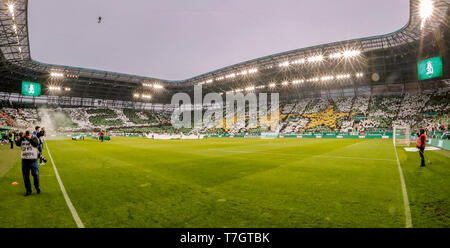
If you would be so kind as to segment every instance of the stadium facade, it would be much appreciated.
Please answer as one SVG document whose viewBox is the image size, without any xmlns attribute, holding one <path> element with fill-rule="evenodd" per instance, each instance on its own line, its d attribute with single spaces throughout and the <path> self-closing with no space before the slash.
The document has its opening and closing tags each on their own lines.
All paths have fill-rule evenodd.
<svg viewBox="0 0 450 248">
<path fill-rule="evenodd" d="M 399 93 L 430 88 L 439 88 L 449 85 L 449 49 L 450 45 L 449 28 L 450 0 L 410 0 L 410 19 L 403 28 L 389 34 L 332 43 L 295 50 L 260 58 L 233 65 L 181 81 L 174 81 L 103 71 L 42 63 L 32 59 L 28 31 L 28 0 L 2 0 L 0 7 L 0 51 L 0 72 L 1 76 L 0 91 L 1 100 L 31 103 L 43 103 L 78 106 L 96 106 L 150 108 L 161 107 L 170 102 L 171 96 L 179 91 L 193 94 L 193 85 L 202 85 L 204 94 L 211 92 L 225 93 L 230 92 L 279 92 L 283 101 L 308 97 L 318 97 L 326 95 L 352 95 L 382 93 Z M 432 79 L 419 80 L 418 62 L 432 57 L 440 57 L 443 64 L 443 72 Z M 22 81 L 38 83 L 42 85 L 42 96 L 38 97 L 20 95 Z"/>
</svg>

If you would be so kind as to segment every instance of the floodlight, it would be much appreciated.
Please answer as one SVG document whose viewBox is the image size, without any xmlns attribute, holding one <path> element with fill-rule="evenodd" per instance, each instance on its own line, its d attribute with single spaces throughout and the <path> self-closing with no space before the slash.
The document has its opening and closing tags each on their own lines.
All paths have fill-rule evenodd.
<svg viewBox="0 0 450 248">
<path fill-rule="evenodd" d="M 14 5 L 10 3 L 9 5 L 8 3 L 8 8 L 10 13 L 13 15 L 14 15 Z"/>
<path fill-rule="evenodd" d="M 286 61 L 281 63 L 280 62 L 279 67 L 288 67 L 290 63 L 288 62 L 290 61 Z"/>
<path fill-rule="evenodd" d="M 305 59 L 300 59 L 293 61 L 292 64 L 301 64 L 305 63 Z"/>
<path fill-rule="evenodd" d="M 433 9 L 433 4 L 432 0 L 421 0 L 420 5 L 420 15 L 422 19 L 426 19 L 430 17 L 432 15 Z"/>
<path fill-rule="evenodd" d="M 346 58 L 353 57 L 359 55 L 361 52 L 357 50 L 347 50 L 349 51 L 344 51 L 343 56 Z"/>
<path fill-rule="evenodd" d="M 317 55 L 319 56 L 313 56 L 308 58 L 307 61 L 310 62 L 318 62 L 323 60 L 323 56 L 321 55 Z"/>
<path fill-rule="evenodd" d="M 56 78 L 60 78 L 64 77 L 64 74 L 59 72 L 51 72 L 50 75 L 50 77 Z"/>
<path fill-rule="evenodd" d="M 333 58 L 338 58 L 342 57 L 342 53 L 335 53 L 333 54 L 332 54 L 328 57 Z"/>
<path fill-rule="evenodd" d="M 237 75 L 234 73 L 227 75 L 226 78 L 233 78 Z"/>
<path fill-rule="evenodd" d="M 61 87 L 55 86 L 49 86 L 49 90 L 52 91 L 61 91 Z"/>
</svg>

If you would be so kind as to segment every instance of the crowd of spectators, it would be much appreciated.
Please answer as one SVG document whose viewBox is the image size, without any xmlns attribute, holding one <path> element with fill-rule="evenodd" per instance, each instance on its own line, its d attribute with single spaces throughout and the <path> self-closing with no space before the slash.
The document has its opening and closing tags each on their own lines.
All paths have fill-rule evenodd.
<svg viewBox="0 0 450 248">
<path fill-rule="evenodd" d="M 352 132 L 350 131 L 369 132 L 374 130 L 391 129 L 393 125 L 405 125 L 414 128 L 420 127 L 430 130 L 439 130 L 442 124 L 449 122 L 449 116 L 450 108 L 449 104 L 450 96 L 449 92 L 431 92 L 427 93 L 379 96 L 331 97 L 302 99 L 281 104 L 279 112 L 274 113 L 280 115 L 280 125 L 274 131 L 285 133 L 329 131 Z M 19 127 L 29 127 L 40 123 L 42 116 L 48 114 L 49 118 L 57 123 L 58 132 L 74 132 L 98 130 L 105 127 L 109 130 L 116 130 L 120 132 L 147 133 L 180 133 L 227 133 L 231 134 L 246 133 L 257 133 L 267 131 L 266 125 L 270 125 L 270 121 L 264 123 L 260 120 L 252 125 L 248 126 L 250 118 L 246 112 L 245 121 L 223 129 L 219 124 L 225 120 L 214 120 L 198 129 L 176 129 L 172 127 L 170 122 L 172 111 L 166 109 L 157 111 L 139 110 L 132 109 L 72 107 L 47 108 L 47 112 L 42 113 L 39 107 L 28 105 L 22 105 L 0 104 L 0 120 Z M 311 118 L 311 114 L 317 114 L 323 119 Z"/>
</svg>

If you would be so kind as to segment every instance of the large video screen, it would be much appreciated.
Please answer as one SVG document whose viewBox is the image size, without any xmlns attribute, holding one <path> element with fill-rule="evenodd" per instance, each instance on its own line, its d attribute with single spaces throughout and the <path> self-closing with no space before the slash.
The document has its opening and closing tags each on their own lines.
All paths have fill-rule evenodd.
<svg viewBox="0 0 450 248">
<path fill-rule="evenodd" d="M 22 94 L 26 96 L 40 96 L 41 94 L 41 85 L 38 83 L 34 83 L 30 82 L 22 81 Z"/>
<path fill-rule="evenodd" d="M 435 57 L 423 60 L 419 62 L 418 63 L 418 74 L 419 80 L 425 80 L 433 78 L 441 77 L 443 74 L 443 67 L 441 55 L 437 57 Z"/>
</svg>

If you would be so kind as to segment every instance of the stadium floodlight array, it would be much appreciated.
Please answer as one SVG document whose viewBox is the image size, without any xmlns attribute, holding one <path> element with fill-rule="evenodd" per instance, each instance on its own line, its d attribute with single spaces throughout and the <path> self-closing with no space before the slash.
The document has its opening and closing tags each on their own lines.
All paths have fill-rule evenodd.
<svg viewBox="0 0 450 248">
<path fill-rule="evenodd" d="M 343 57 L 345 58 L 349 58 L 357 56 L 361 54 L 361 52 L 356 50 L 347 50 L 349 51 L 344 51 L 343 53 Z"/>
<path fill-rule="evenodd" d="M 323 76 L 308 78 L 310 79 L 295 79 L 291 81 L 286 80 L 281 82 L 280 85 L 285 86 L 289 86 L 290 84 L 295 85 L 301 84 L 307 82 L 313 82 L 311 83 L 322 81 L 322 82 L 334 80 L 347 80 L 352 78 L 351 74 L 346 73 L 348 74 L 328 75 Z M 245 89 L 247 91 L 252 91 L 258 89 L 262 89 L 266 88 L 266 85 L 261 85 L 254 87 L 256 86 L 249 87 Z M 278 84 L 273 82 L 267 85 L 268 88 L 275 88 Z M 355 74 L 356 79 L 357 78 L 362 78 L 364 74 L 360 72 Z M 225 93 L 227 93 L 239 92 L 244 91 L 241 89 L 235 89 L 237 90 L 232 90 Z"/>
<path fill-rule="evenodd" d="M 236 77 L 236 74 L 234 73 L 232 73 L 227 75 L 224 77 L 228 79 Z"/>
<path fill-rule="evenodd" d="M 303 64 L 307 62 L 311 63 L 323 61 L 325 56 L 321 55 L 315 55 L 317 56 L 312 56 L 307 58 L 303 58 L 291 61 L 285 61 L 278 64 L 279 67 L 289 67 L 290 65 L 294 65 Z M 347 51 L 334 53 L 329 55 L 328 57 L 333 59 L 338 58 L 349 58 L 357 56 L 361 54 L 361 51 L 357 50 L 345 50 Z"/>
<path fill-rule="evenodd" d="M 292 83 L 294 85 L 298 84 L 303 83 L 306 81 L 302 79 L 301 80 L 297 79 L 295 80 L 293 80 Z"/>
<path fill-rule="evenodd" d="M 12 29 L 14 32 L 17 43 L 17 49 L 19 52 L 21 58 L 23 61 L 23 56 L 22 52 L 21 43 L 18 33 L 18 29 L 17 24 L 15 18 L 15 8 L 13 3 L 9 3 L 7 6 L 12 19 Z"/>
<path fill-rule="evenodd" d="M 248 91 L 252 91 L 255 90 L 255 87 L 253 86 L 249 87 L 248 87 L 244 90 Z"/>
<path fill-rule="evenodd" d="M 50 77 L 55 78 L 63 78 L 64 76 L 64 74 L 60 72 L 51 72 L 50 75 Z"/>
<path fill-rule="evenodd" d="M 344 74 L 342 75 L 338 75 L 337 74 L 336 79 L 348 79 L 352 76 L 349 74 Z"/>
<path fill-rule="evenodd" d="M 280 62 L 279 67 L 287 67 L 291 64 L 290 63 L 289 61 L 286 61 L 281 63 Z"/>
<path fill-rule="evenodd" d="M 307 58 L 308 63 L 309 62 L 318 62 L 323 61 L 323 55 L 316 55 L 318 56 L 314 56 Z"/>
<path fill-rule="evenodd" d="M 314 63 L 319 62 L 324 60 L 324 56 L 320 54 L 320 55 L 311 56 L 307 58 L 302 58 L 291 61 L 287 60 L 279 63 L 277 67 L 286 68 L 292 65 L 297 65 L 307 63 L 305 62 Z M 349 79 L 351 74 L 344 74 L 346 75 L 329 76 L 325 76 L 315 77 L 308 79 L 296 80 L 292 81 L 292 84 L 297 84 L 305 82 L 305 81 L 310 82 L 329 81 L 335 79 Z M 334 53 L 328 56 L 330 58 L 350 58 L 355 57 L 361 54 L 361 51 L 357 50 L 344 50 L 346 51 Z M 232 79 L 240 75 L 245 75 L 255 73 L 259 70 L 256 68 L 248 70 L 244 70 L 240 72 L 235 73 L 231 73 L 225 76 L 216 77 L 214 81 L 220 81 L 226 79 Z M 196 85 L 202 85 L 212 83 L 214 79 L 208 79 L 210 80 L 202 81 Z M 289 85 L 289 82 L 282 82 L 281 85 L 285 86 Z M 358 78 L 362 77 L 361 72 L 355 75 Z M 273 66 L 269 66 L 264 69 L 269 69 L 273 68 Z M 268 88 L 272 88 L 276 86 L 271 84 Z M 237 92 L 235 90 L 230 92 Z"/>
<path fill-rule="evenodd" d="M 301 59 L 295 60 L 290 63 L 295 65 L 299 64 L 304 64 L 306 61 L 307 60 L 303 58 Z"/>
<path fill-rule="evenodd" d="M 249 69 L 245 69 L 241 71 L 228 74 L 224 76 L 221 76 L 214 78 L 209 79 L 198 83 L 197 85 L 201 85 L 213 83 L 215 81 L 221 81 L 227 79 L 232 79 L 238 76 L 244 76 L 256 73 L 257 71 L 258 73 L 258 68 L 253 68 Z"/>
<path fill-rule="evenodd" d="M 145 87 L 157 89 L 163 89 L 164 87 L 162 85 L 154 83 L 143 83 L 143 85 L 142 83 L 143 87 Z"/>
<path fill-rule="evenodd" d="M 317 77 L 313 78 L 310 78 L 305 81 L 309 82 L 318 82 L 320 79 Z"/>
<path fill-rule="evenodd" d="M 421 0 L 420 5 L 420 9 L 419 13 L 421 18 L 423 19 L 427 19 L 432 15 L 433 11 L 433 4 L 432 0 Z"/>
<path fill-rule="evenodd" d="M 13 18 L 15 17 L 14 12 L 14 5 L 11 3 L 8 4 L 8 9 L 10 13 Z"/>
<path fill-rule="evenodd" d="M 138 93 L 134 93 L 133 96 L 134 98 L 139 99 L 139 98 L 148 100 L 153 98 L 152 97 L 152 96 L 148 94 L 143 93 L 143 94 Z"/>
<path fill-rule="evenodd" d="M 422 30 L 424 26 L 426 21 L 432 16 L 433 10 L 433 4 L 432 0 L 421 0 L 420 5 L 419 14 L 422 19 L 421 26 L 421 28 Z"/>
<path fill-rule="evenodd" d="M 61 87 L 57 86 L 49 86 L 48 90 L 49 89 L 51 91 L 61 91 Z"/>
</svg>

